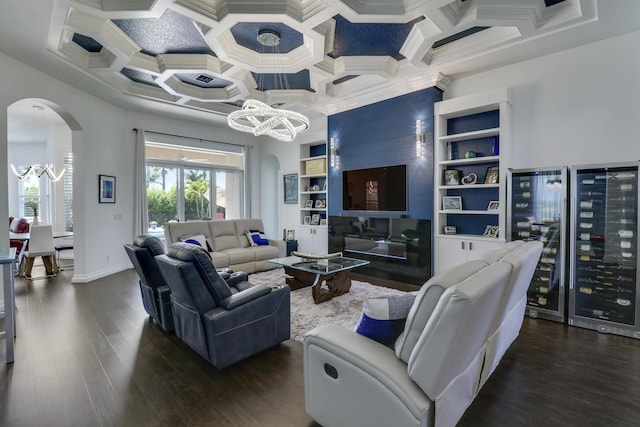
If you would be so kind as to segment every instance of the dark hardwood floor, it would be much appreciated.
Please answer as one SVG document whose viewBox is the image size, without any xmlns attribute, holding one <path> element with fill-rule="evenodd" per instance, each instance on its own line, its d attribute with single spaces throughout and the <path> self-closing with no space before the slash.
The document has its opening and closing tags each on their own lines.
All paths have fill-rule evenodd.
<svg viewBox="0 0 640 427">
<path fill-rule="evenodd" d="M 135 273 L 131 270 L 88 284 L 70 284 L 71 271 L 62 272 L 57 278 L 29 282 L 17 280 L 17 321 L 16 360 L 14 364 L 4 365 L 4 340 L 0 345 L 0 426 L 317 426 L 306 414 L 304 409 L 303 350 L 301 342 L 289 341 L 221 371 L 215 369 L 172 335 L 167 335 L 148 321 L 142 306 Z M 567 326 L 543 320 L 526 319 L 521 334 L 460 422 L 459 426 L 636 426 L 640 421 L 640 341 Z"/>
</svg>

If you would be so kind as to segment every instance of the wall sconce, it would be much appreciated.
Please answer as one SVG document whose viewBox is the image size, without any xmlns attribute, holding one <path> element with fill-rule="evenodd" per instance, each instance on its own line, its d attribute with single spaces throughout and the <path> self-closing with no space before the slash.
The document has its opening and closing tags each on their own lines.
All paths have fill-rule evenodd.
<svg viewBox="0 0 640 427">
<path fill-rule="evenodd" d="M 330 164 L 332 168 L 337 167 L 339 159 L 338 156 L 338 150 L 336 146 L 336 143 L 335 138 L 331 137 L 330 140 Z"/>
<path fill-rule="evenodd" d="M 415 130 L 416 136 L 416 157 L 423 158 L 425 154 L 424 139 L 424 134 L 422 128 L 422 120 L 416 120 L 416 126 Z"/>
</svg>

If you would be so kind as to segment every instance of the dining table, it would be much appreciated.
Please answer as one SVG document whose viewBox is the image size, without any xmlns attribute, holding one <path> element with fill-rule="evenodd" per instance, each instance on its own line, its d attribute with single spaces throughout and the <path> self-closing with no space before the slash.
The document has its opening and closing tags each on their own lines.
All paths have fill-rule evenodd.
<svg viewBox="0 0 640 427">
<path fill-rule="evenodd" d="M 29 232 L 23 233 L 18 233 L 10 232 L 9 235 L 9 239 L 11 240 L 15 240 L 28 241 L 30 237 L 30 233 Z M 53 233 L 53 237 L 54 239 L 59 238 L 69 238 L 74 236 L 73 232 L 61 231 L 57 231 L 59 232 L 54 231 Z"/>
</svg>

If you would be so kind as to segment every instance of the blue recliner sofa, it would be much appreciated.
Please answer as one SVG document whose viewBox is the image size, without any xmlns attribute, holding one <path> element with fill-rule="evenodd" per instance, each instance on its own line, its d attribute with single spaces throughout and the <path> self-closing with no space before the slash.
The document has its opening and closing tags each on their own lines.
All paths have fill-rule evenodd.
<svg viewBox="0 0 640 427">
<path fill-rule="evenodd" d="M 290 288 L 285 284 L 274 287 L 250 284 L 247 280 L 231 286 L 219 275 L 208 253 L 200 247 L 185 243 L 174 243 L 168 248 L 167 253 L 156 257 L 156 261 L 171 291 L 171 299 L 176 335 L 194 350 L 217 368 L 221 369 L 275 345 L 290 338 Z"/>
<path fill-rule="evenodd" d="M 139 235 L 134 239 L 133 243 L 124 245 L 125 250 L 131 261 L 139 277 L 139 282 L 143 303 L 145 310 L 153 320 L 159 324 L 163 330 L 169 333 L 174 331 L 173 318 L 170 299 L 170 289 L 166 284 L 163 276 L 158 267 L 154 257 L 165 253 L 164 246 L 158 238 L 150 235 Z"/>
</svg>

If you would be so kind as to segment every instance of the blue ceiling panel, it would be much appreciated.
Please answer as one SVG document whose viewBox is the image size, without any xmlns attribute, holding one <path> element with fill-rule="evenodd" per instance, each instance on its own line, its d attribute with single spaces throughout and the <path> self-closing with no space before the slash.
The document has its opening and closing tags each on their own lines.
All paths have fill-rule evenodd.
<svg viewBox="0 0 640 427">
<path fill-rule="evenodd" d="M 161 17 L 157 19 L 118 19 L 111 21 L 116 25 L 130 38 L 141 47 L 143 53 L 153 56 L 165 53 L 183 53 L 216 55 L 211 50 L 194 22 L 185 16 L 169 10 Z"/>
<path fill-rule="evenodd" d="M 89 37 L 76 33 L 74 33 L 72 41 L 87 51 L 92 53 L 96 53 L 100 52 L 103 46 L 95 40 L 93 38 Z"/>
<path fill-rule="evenodd" d="M 399 52 L 414 24 L 425 17 L 420 17 L 406 24 L 352 23 L 341 16 L 337 14 L 334 18 L 336 22 L 334 45 L 333 51 L 328 54 L 335 59 L 342 56 L 389 56 L 397 60 L 405 58 Z"/>
<path fill-rule="evenodd" d="M 135 82 L 152 86 L 159 87 L 155 82 L 153 77 L 151 74 L 138 71 L 127 68 L 123 68 L 120 73 L 127 77 L 131 80 Z"/>
<path fill-rule="evenodd" d="M 309 70 L 303 70 L 295 74 L 260 74 L 252 73 L 254 79 L 258 85 L 258 90 L 262 91 L 271 90 L 294 89 L 306 90 L 312 92 L 316 92 L 310 88 Z"/>
<path fill-rule="evenodd" d="M 195 74 L 191 73 L 191 74 L 182 73 L 176 75 L 183 83 L 190 84 L 197 87 L 202 88 L 224 88 L 232 84 L 232 82 L 206 74 L 200 73 Z"/>
<path fill-rule="evenodd" d="M 280 23 L 257 23 L 241 22 L 234 25 L 230 30 L 235 39 L 237 44 L 260 53 L 287 53 L 303 44 L 303 35 L 299 32 L 284 24 Z M 280 34 L 280 45 L 273 47 L 260 45 L 257 40 L 258 32 L 262 30 L 273 30 Z"/>
</svg>

